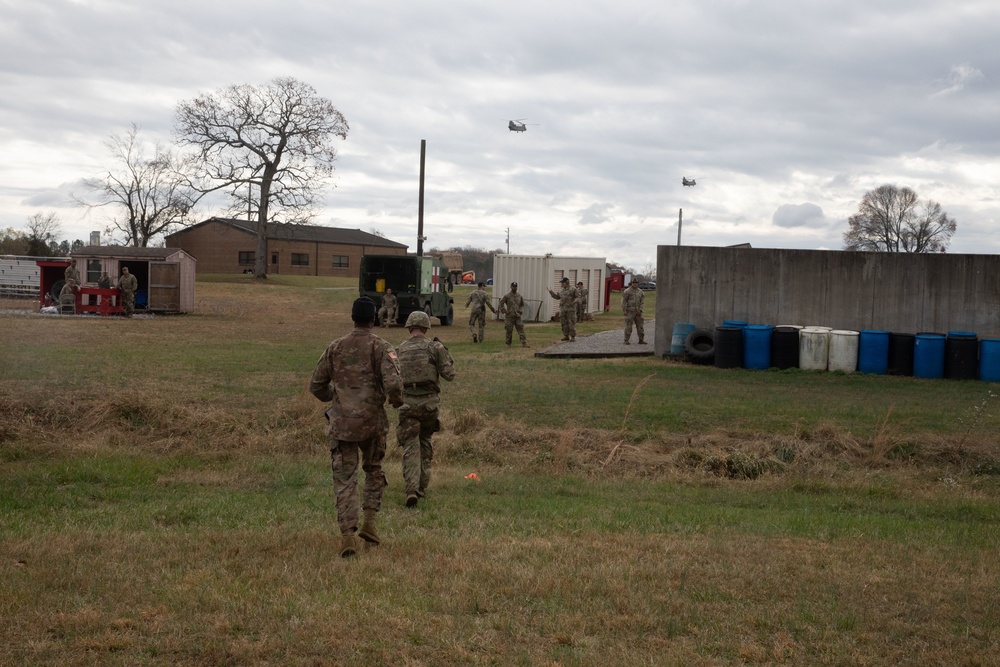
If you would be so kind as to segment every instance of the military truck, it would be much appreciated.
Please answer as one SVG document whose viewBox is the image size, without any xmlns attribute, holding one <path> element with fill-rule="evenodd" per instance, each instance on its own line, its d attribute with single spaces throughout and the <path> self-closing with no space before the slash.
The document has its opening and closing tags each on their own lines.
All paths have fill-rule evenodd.
<svg viewBox="0 0 1000 667">
<path fill-rule="evenodd" d="M 422 310 L 430 316 L 437 317 L 442 325 L 451 325 L 454 319 L 454 304 L 446 289 L 448 268 L 440 258 L 410 255 L 365 255 L 361 257 L 359 285 L 360 295 L 372 298 L 380 309 L 383 296 L 387 287 L 397 296 L 399 307 L 397 317 L 400 324 L 404 323 L 409 314 L 416 310 Z"/>
</svg>

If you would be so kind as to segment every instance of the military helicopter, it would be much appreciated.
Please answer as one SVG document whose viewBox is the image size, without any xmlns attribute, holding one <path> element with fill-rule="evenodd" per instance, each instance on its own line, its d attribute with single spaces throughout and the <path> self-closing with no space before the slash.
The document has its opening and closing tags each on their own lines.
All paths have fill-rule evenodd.
<svg viewBox="0 0 1000 667">
<path fill-rule="evenodd" d="M 515 132 L 526 132 L 526 125 L 538 125 L 536 124 L 527 124 L 522 121 L 527 120 L 523 118 L 521 119 L 509 120 L 508 127 L 509 130 Z"/>
<path fill-rule="evenodd" d="M 685 186 L 695 186 L 696 184 L 696 179 L 692 178 L 693 179 L 687 179 L 686 177 L 682 177 L 682 185 Z"/>
</svg>

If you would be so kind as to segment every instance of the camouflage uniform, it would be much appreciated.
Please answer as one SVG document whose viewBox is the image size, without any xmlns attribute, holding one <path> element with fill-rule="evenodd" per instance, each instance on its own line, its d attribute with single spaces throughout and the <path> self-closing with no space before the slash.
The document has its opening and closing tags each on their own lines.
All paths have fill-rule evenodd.
<svg viewBox="0 0 1000 667">
<path fill-rule="evenodd" d="M 136 277 L 132 273 L 123 274 L 119 280 L 118 287 L 121 292 L 123 309 L 127 317 L 131 317 L 134 310 L 135 297 L 135 293 L 138 288 L 138 282 Z"/>
<path fill-rule="evenodd" d="M 588 320 L 589 316 L 588 310 L 589 306 L 589 290 L 585 287 L 581 287 L 577 286 L 578 298 L 576 304 L 576 318 L 578 322 Z"/>
<path fill-rule="evenodd" d="M 332 342 L 318 361 L 310 382 L 310 392 L 321 401 L 333 401 L 327 411 L 329 420 L 327 431 L 331 438 L 331 463 L 338 523 L 342 534 L 353 533 L 357 528 L 360 508 L 376 510 L 380 509 L 386 481 L 382 466 L 386 448 L 388 421 L 384 406 L 387 396 L 393 406 L 401 405 L 401 388 L 395 353 L 390 343 L 377 336 L 368 327 L 356 327 L 351 333 Z M 365 476 L 363 498 L 359 504 L 358 483 L 359 451 Z"/>
<path fill-rule="evenodd" d="M 499 310 L 504 313 L 505 329 L 505 341 L 506 345 L 511 345 L 512 341 L 512 334 L 515 327 L 523 347 L 527 345 L 527 341 L 522 318 L 524 307 L 524 299 L 522 295 L 512 289 L 499 301 Z"/>
<path fill-rule="evenodd" d="M 642 314 L 644 302 L 644 293 L 634 284 L 622 292 L 622 310 L 624 317 L 624 343 L 629 345 L 633 324 L 634 323 L 637 331 L 639 344 L 645 344 L 643 320 Z"/>
<path fill-rule="evenodd" d="M 552 290 L 548 290 L 553 299 L 559 299 L 560 322 L 563 335 L 563 340 L 574 340 L 576 335 L 576 301 L 578 298 L 578 292 L 576 288 L 569 285 L 568 280 L 558 293 Z"/>
<path fill-rule="evenodd" d="M 455 376 L 452 358 L 441 342 L 417 335 L 411 337 L 400 345 L 397 351 L 403 387 L 404 405 L 400 408 L 397 435 L 398 444 L 402 447 L 402 471 L 406 487 L 407 505 L 411 506 L 416 503 L 416 498 L 423 496 L 429 484 L 433 457 L 432 434 L 440 429 L 439 414 L 439 377 L 451 381 Z"/>
<path fill-rule="evenodd" d="M 481 287 L 471 293 L 466 303 L 466 307 L 471 307 L 469 326 L 470 333 L 473 337 L 474 342 L 482 342 L 484 338 L 486 320 L 485 315 L 487 307 L 496 314 L 496 309 L 492 306 L 488 295 Z M 478 323 L 478 334 L 476 329 Z"/>
<path fill-rule="evenodd" d="M 398 299 L 393 293 L 387 293 L 383 295 L 381 302 L 381 307 L 378 314 L 379 320 L 384 328 L 390 323 L 395 324 L 398 316 Z"/>
<path fill-rule="evenodd" d="M 76 267 L 74 262 L 65 269 L 64 275 L 64 279 L 67 283 L 71 281 L 75 282 L 78 286 L 81 282 L 81 276 L 79 271 Z"/>
</svg>

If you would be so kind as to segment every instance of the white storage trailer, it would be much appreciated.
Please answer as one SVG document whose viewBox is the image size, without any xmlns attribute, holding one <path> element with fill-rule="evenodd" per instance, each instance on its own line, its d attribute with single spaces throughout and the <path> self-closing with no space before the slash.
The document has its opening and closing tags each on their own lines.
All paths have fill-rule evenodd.
<svg viewBox="0 0 1000 667">
<path fill-rule="evenodd" d="M 549 295 L 548 290 L 558 291 L 562 277 L 568 277 L 574 287 L 580 281 L 589 289 L 587 313 L 602 312 L 604 300 L 606 264 L 606 258 L 563 257 L 551 255 L 498 255 L 494 257 L 493 278 L 493 303 L 495 307 L 501 297 L 508 292 L 511 282 L 518 282 L 518 290 L 526 300 L 524 321 L 549 321 L 558 311 L 558 302 Z"/>
</svg>

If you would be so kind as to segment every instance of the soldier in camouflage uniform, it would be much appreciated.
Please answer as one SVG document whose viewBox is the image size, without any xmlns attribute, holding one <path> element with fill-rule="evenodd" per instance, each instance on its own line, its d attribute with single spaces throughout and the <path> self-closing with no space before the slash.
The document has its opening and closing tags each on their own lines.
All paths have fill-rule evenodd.
<svg viewBox="0 0 1000 667">
<path fill-rule="evenodd" d="M 485 283 L 479 282 L 476 290 L 471 293 L 466 303 L 466 307 L 471 307 L 469 326 L 469 330 L 472 335 L 474 344 L 484 340 L 485 327 L 485 315 L 487 307 L 496 314 L 496 310 L 492 305 L 488 296 L 485 291 Z M 478 332 L 475 328 L 478 323 Z"/>
<path fill-rule="evenodd" d="M 585 321 L 592 319 L 589 314 L 588 310 L 589 304 L 589 290 L 585 288 L 583 282 L 578 282 L 576 285 L 578 296 L 576 304 L 576 320 L 579 322 Z"/>
<path fill-rule="evenodd" d="M 136 277 L 130 273 L 128 267 L 122 267 L 122 275 L 118 283 L 118 287 L 121 293 L 123 307 L 126 317 L 132 317 L 135 301 L 135 293 L 138 288 L 138 282 Z"/>
<path fill-rule="evenodd" d="M 76 266 L 77 264 L 77 259 L 72 259 L 64 272 L 64 279 L 67 283 L 73 281 L 77 285 L 81 285 L 81 276 L 79 271 Z"/>
<path fill-rule="evenodd" d="M 429 317 L 422 311 L 413 311 L 404 324 L 412 336 L 399 346 L 397 352 L 403 387 L 403 405 L 399 410 L 399 422 L 397 426 L 397 442 L 402 448 L 402 470 L 406 488 L 406 507 L 414 507 L 425 494 L 430 481 L 433 456 L 432 437 L 434 432 L 440 430 L 439 413 L 440 378 L 450 381 L 455 377 L 453 362 L 448 350 L 436 338 L 432 340 L 425 337 L 431 326 Z"/>
<path fill-rule="evenodd" d="M 561 288 L 558 293 L 550 289 L 548 291 L 553 299 L 559 300 L 560 323 L 563 335 L 562 341 L 570 341 L 575 340 L 576 332 L 576 302 L 578 298 L 578 293 L 575 287 L 571 287 L 569 278 L 565 277 L 561 281 Z"/>
<path fill-rule="evenodd" d="M 321 401 L 332 401 L 326 412 L 329 421 L 327 431 L 331 438 L 331 463 L 338 523 L 342 538 L 340 556 L 345 557 L 355 555 L 360 545 L 358 537 L 372 544 L 380 544 L 380 538 L 376 530 L 376 516 L 381 507 L 386 478 L 382 464 L 386 449 L 388 421 L 384 406 L 386 399 L 396 408 L 402 404 L 401 387 L 396 354 L 390 344 L 373 333 L 376 305 L 370 298 L 362 297 L 355 301 L 352 308 L 352 318 L 356 326 L 351 333 L 332 342 L 318 361 L 310 382 L 310 392 Z M 365 474 L 363 496 L 359 502 L 358 479 L 359 457 Z M 364 509 L 364 522 L 358 531 L 359 507 Z"/>
<path fill-rule="evenodd" d="M 632 279 L 629 288 L 623 291 L 622 300 L 622 310 L 624 317 L 624 344 L 629 346 L 633 323 L 635 325 L 638 336 L 638 344 L 645 345 L 643 319 L 642 314 L 644 302 L 644 293 L 638 287 L 638 280 Z"/>
<path fill-rule="evenodd" d="M 498 311 L 504 315 L 505 327 L 505 344 L 510 347 L 512 340 L 512 332 L 516 328 L 523 348 L 528 346 L 522 319 L 524 307 L 524 297 L 518 293 L 518 282 L 512 282 L 508 293 L 499 302 Z"/>
<path fill-rule="evenodd" d="M 391 323 L 396 324 L 398 313 L 398 300 L 390 288 L 386 288 L 385 292 L 381 300 L 382 306 L 379 312 L 379 319 L 383 328 L 387 327 Z"/>
</svg>

